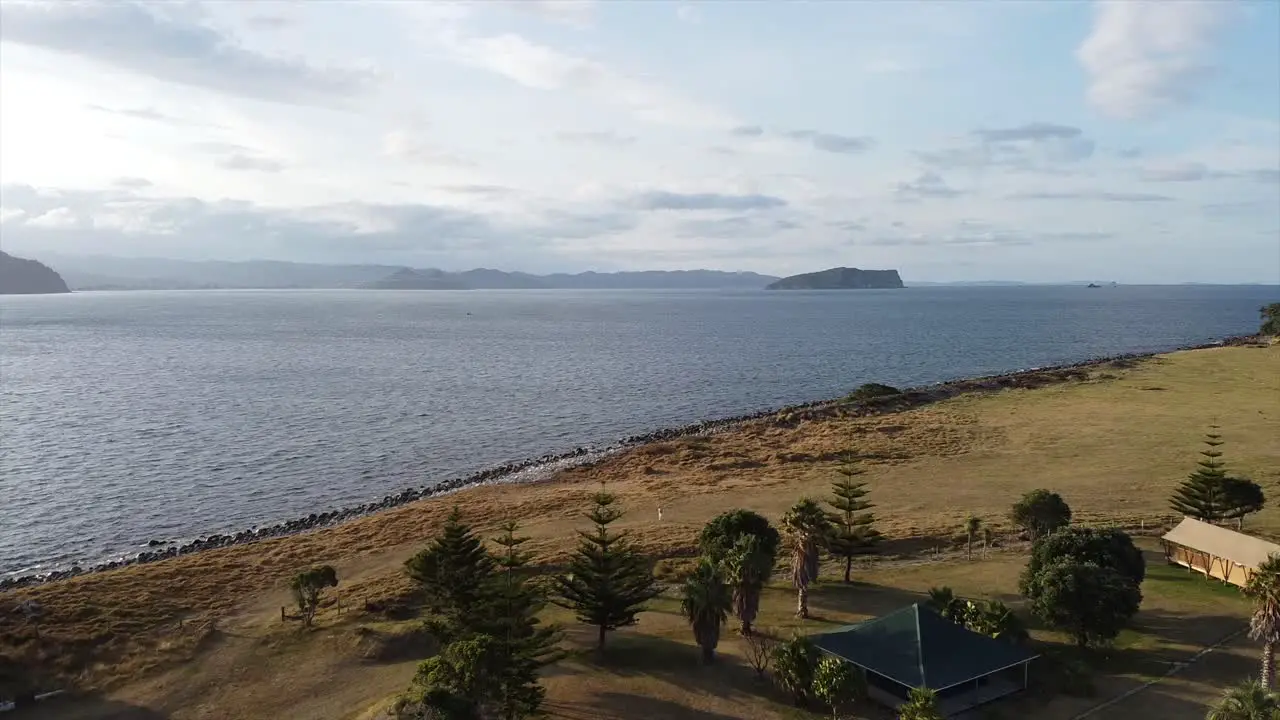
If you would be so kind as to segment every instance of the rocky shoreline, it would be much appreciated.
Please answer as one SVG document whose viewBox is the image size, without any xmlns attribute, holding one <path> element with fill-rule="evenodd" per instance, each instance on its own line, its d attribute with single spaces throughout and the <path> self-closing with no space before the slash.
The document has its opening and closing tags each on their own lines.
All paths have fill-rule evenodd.
<svg viewBox="0 0 1280 720">
<path fill-rule="evenodd" d="M 867 400 L 853 401 L 844 398 L 821 400 L 634 435 L 603 448 L 579 447 L 565 453 L 544 455 L 483 470 L 464 477 L 453 478 L 431 486 L 413 487 L 375 501 L 352 507 L 317 513 L 264 527 L 206 536 L 181 544 L 152 539 L 147 545 L 152 548 L 132 556 L 84 567 L 77 566 L 44 574 L 0 579 L 0 592 L 174 557 L 212 549 L 233 546 L 310 531 L 421 500 L 488 483 L 526 481 L 538 475 L 597 461 L 613 454 L 645 444 L 721 432 L 740 425 L 769 418 L 778 425 L 792 425 L 804 421 L 840 416 L 853 417 L 898 412 L 944 400 L 961 394 L 1015 388 L 1033 388 L 1087 377 L 1088 371 L 1106 367 L 1122 368 L 1165 353 L 1253 343 L 1251 335 L 1157 352 L 1131 353 L 1060 365 L 959 380 L 945 381 Z"/>
</svg>

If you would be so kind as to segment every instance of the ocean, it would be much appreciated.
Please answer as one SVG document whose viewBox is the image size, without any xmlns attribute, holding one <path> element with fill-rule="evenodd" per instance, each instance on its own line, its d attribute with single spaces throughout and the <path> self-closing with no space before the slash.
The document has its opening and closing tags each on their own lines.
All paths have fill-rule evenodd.
<svg viewBox="0 0 1280 720">
<path fill-rule="evenodd" d="M 151 539 L 173 540 L 247 528 L 364 502 L 514 460 L 609 442 L 655 429 L 841 395 L 867 381 L 907 386 L 1132 352 L 1162 350 L 1256 331 L 1259 305 L 1280 300 L 1280 288 L 1259 286 L 946 287 L 844 292 L 682 291 L 231 291 L 132 292 L 0 297 L 0 578 L 137 553 Z"/>
</svg>

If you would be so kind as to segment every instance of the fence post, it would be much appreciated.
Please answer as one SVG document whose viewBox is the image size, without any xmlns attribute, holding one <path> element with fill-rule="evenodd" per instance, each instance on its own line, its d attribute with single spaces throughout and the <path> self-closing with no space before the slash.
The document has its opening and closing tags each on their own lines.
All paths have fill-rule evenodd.
<svg viewBox="0 0 1280 720">
<path fill-rule="evenodd" d="M 286 614 L 285 607 L 281 605 L 280 610 L 281 620 L 282 622 L 286 621 Z"/>
</svg>

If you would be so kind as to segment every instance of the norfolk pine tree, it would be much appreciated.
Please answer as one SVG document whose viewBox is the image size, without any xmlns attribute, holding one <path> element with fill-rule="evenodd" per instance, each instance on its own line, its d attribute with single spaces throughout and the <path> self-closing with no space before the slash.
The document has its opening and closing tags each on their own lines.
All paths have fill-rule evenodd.
<svg viewBox="0 0 1280 720">
<path fill-rule="evenodd" d="M 501 534 L 492 541 L 500 547 L 495 556 L 497 572 L 491 583 L 492 598 L 488 602 L 492 612 L 488 630 L 506 659 L 500 674 L 499 710 L 503 720 L 515 720 L 536 715 L 546 691 L 538 684 L 538 670 L 562 657 L 557 646 L 562 636 L 558 627 L 541 625 L 537 615 L 544 605 L 543 594 L 530 584 L 527 575 L 527 565 L 531 556 L 519 549 L 529 538 L 517 535 L 518 523 L 510 519 L 500 526 Z"/>
<path fill-rule="evenodd" d="M 1200 452 L 1202 459 L 1197 462 L 1198 467 L 1174 492 L 1170 500 L 1170 507 L 1179 514 L 1206 522 L 1219 522 L 1229 514 L 1225 465 L 1221 460 L 1222 452 L 1218 449 L 1223 443 L 1217 426 L 1212 426 L 1204 442 L 1206 448 Z"/>
<path fill-rule="evenodd" d="M 557 597 L 553 598 L 554 604 L 573 610 L 578 620 L 598 629 L 597 651 L 603 651 L 607 632 L 637 623 L 636 617 L 644 608 L 644 604 L 658 594 L 651 568 L 646 559 L 629 541 L 628 533 L 610 530 L 609 526 L 624 514 L 616 504 L 616 496 L 602 490 L 593 495 L 594 508 L 587 516 L 595 526 L 594 531 L 579 531 L 579 546 L 571 558 L 567 574 L 555 578 Z"/>
<path fill-rule="evenodd" d="M 477 613 L 483 613 L 482 607 L 489 596 L 488 586 L 494 571 L 494 559 L 470 525 L 464 523 L 460 512 L 456 506 L 448 516 L 440 532 L 427 547 L 405 562 L 406 573 L 421 586 L 425 597 L 424 607 L 444 621 L 445 625 L 436 627 L 437 632 L 447 629 L 452 633 L 475 627 Z M 453 638 L 438 638 L 444 642 Z"/>
<path fill-rule="evenodd" d="M 875 505 L 863 499 L 867 493 L 865 483 L 856 480 L 864 471 L 850 461 L 836 471 L 843 477 L 832 484 L 833 498 L 827 501 L 836 512 L 829 513 L 831 532 L 826 544 L 831 555 L 845 560 L 844 581 L 849 583 L 853 556 L 872 552 L 882 536 L 872 526 L 875 519 L 873 514 L 868 511 Z"/>
</svg>

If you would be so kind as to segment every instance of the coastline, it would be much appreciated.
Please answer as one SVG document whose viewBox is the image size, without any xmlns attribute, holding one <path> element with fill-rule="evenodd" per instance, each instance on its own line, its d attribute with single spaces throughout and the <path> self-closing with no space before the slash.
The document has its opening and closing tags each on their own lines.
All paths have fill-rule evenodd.
<svg viewBox="0 0 1280 720">
<path fill-rule="evenodd" d="M 916 408 L 967 393 L 996 391 L 1008 388 L 1031 388 L 1083 378 L 1087 372 L 1115 364 L 1119 367 L 1169 353 L 1254 343 L 1254 336 L 1234 336 L 1215 341 L 1157 351 L 1123 354 L 1089 359 L 1073 363 L 1017 370 L 993 375 L 948 380 L 907 389 L 896 395 L 855 402 L 842 398 L 818 400 L 634 435 L 602 448 L 578 447 L 571 451 L 508 463 L 429 486 L 410 488 L 361 505 L 311 514 L 301 518 L 226 534 L 217 533 L 179 544 L 151 540 L 150 549 L 119 559 L 101 562 L 86 568 L 76 566 L 44 573 L 0 579 L 0 592 L 187 555 L 198 552 L 304 533 L 471 487 L 505 483 L 532 483 L 571 467 L 588 466 L 613 455 L 651 443 L 722 432 L 749 423 L 772 418 L 773 424 L 786 425 L 835 415 L 852 416 L 877 415 Z"/>
</svg>

